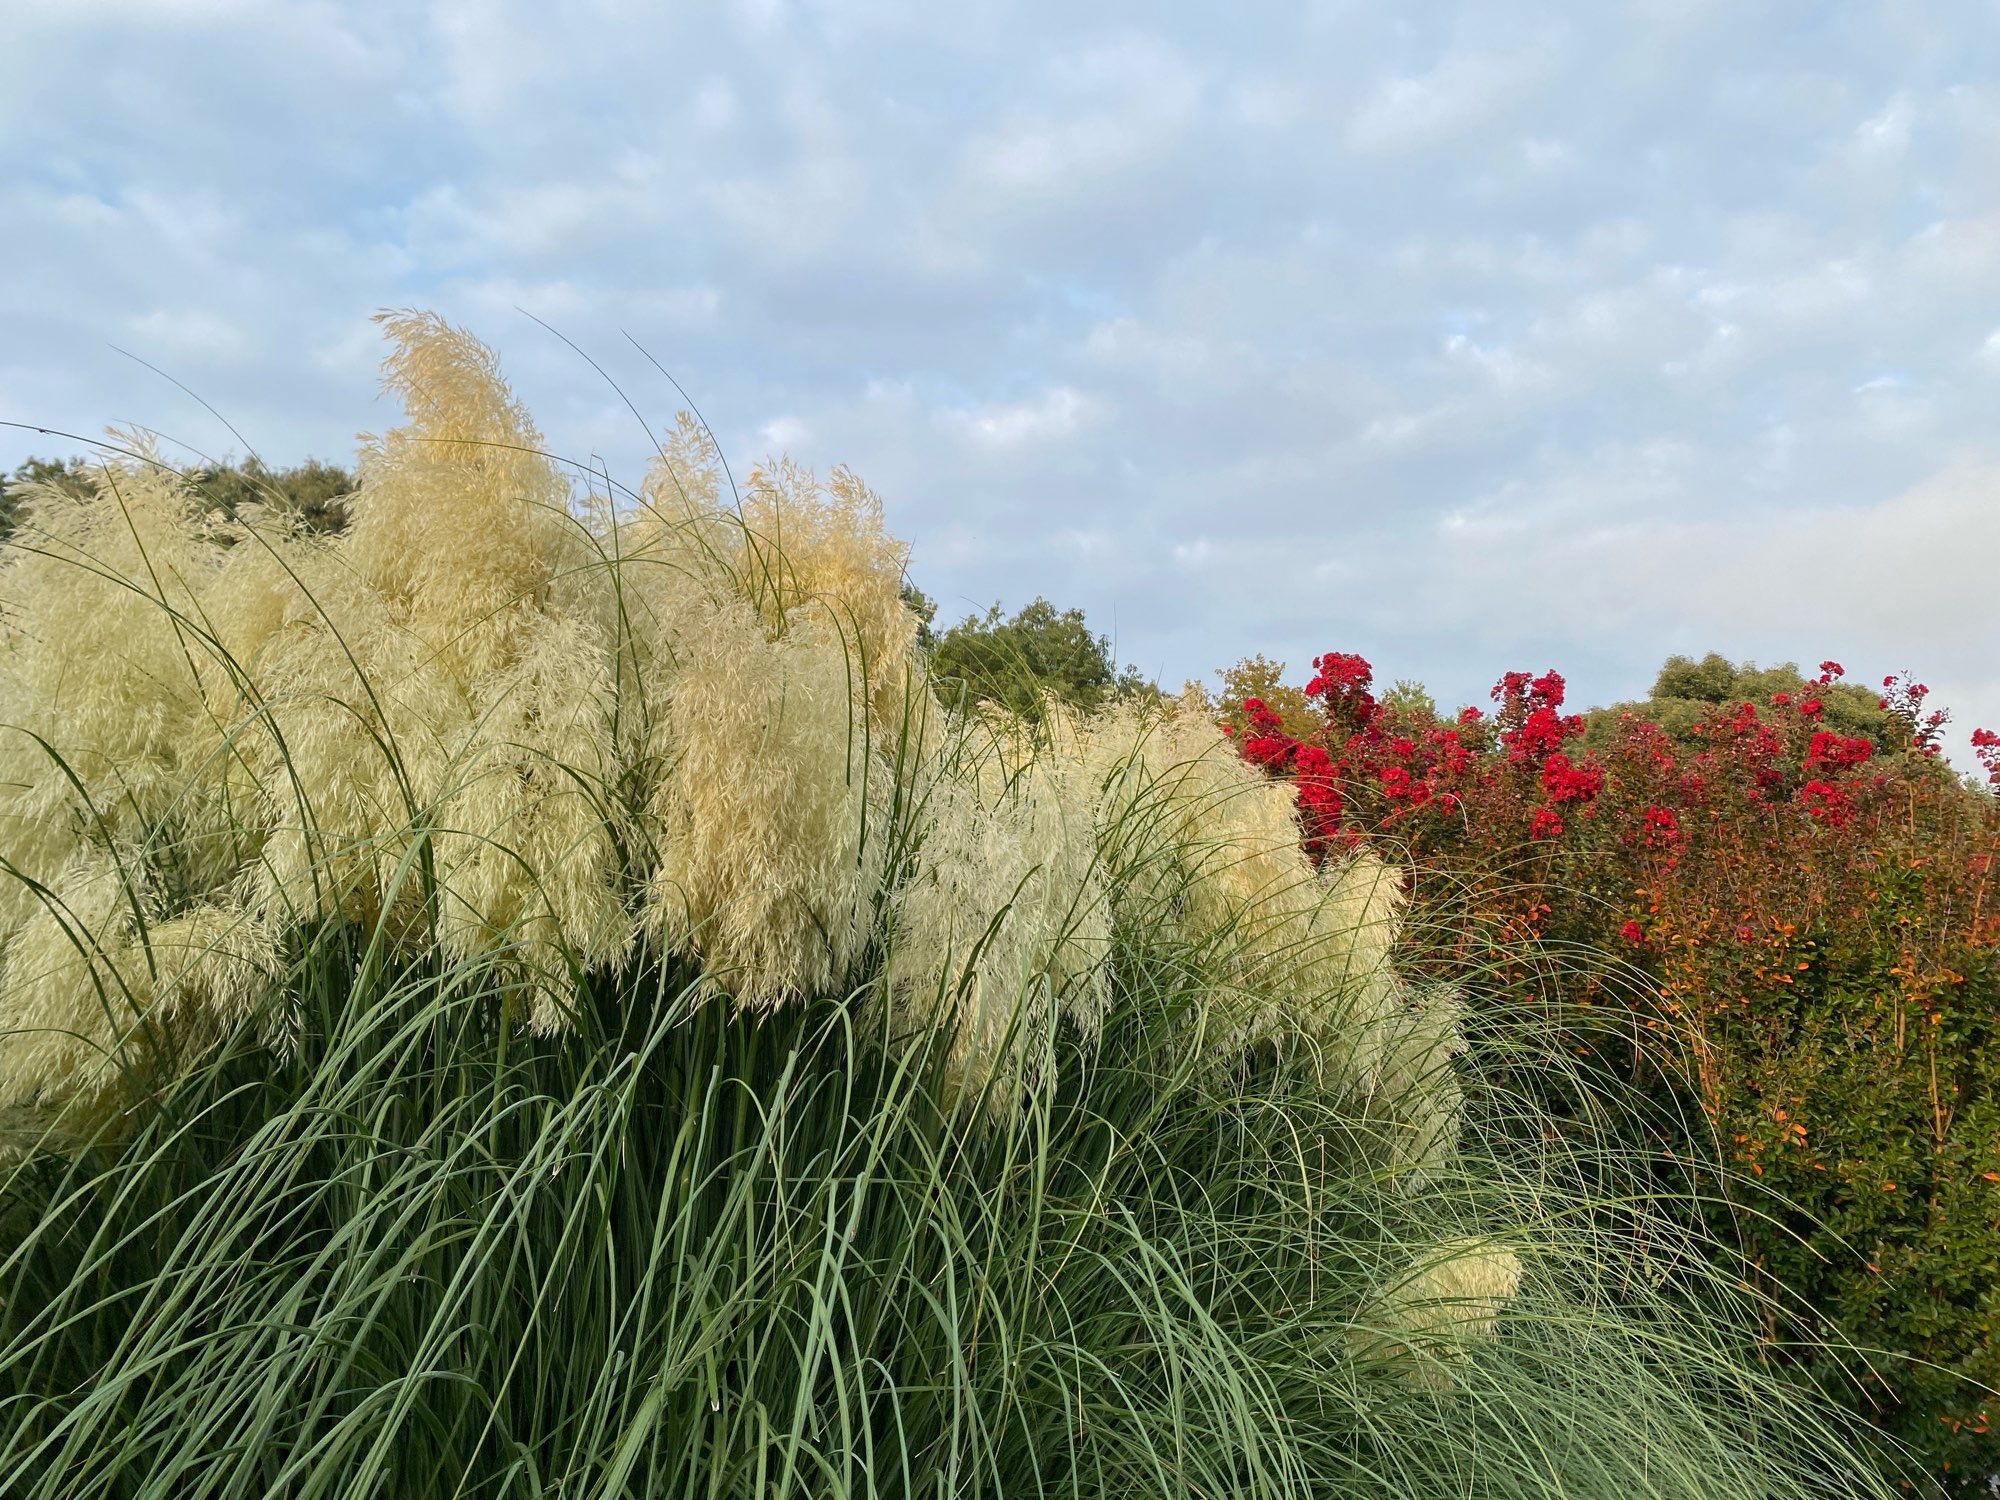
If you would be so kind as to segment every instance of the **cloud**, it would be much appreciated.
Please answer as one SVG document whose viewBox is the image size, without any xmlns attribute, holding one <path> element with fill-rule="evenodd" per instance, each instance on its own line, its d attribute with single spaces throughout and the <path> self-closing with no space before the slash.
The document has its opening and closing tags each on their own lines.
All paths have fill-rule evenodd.
<svg viewBox="0 0 2000 1500">
<path fill-rule="evenodd" d="M 1027 400 L 971 407 L 947 413 L 945 422 L 975 444 L 991 449 L 1010 449 L 1030 444 L 1044 444 L 1066 438 L 1099 414 L 1096 401 L 1070 386 L 1057 386 Z"/>
<path fill-rule="evenodd" d="M 557 15 L 526 0 L 395 0 L 378 7 L 89 3 L 24 7 L 9 35 L 12 84 L 0 102 L 0 417 L 90 433 L 111 417 L 143 419 L 208 452 L 236 446 L 207 411 L 111 347 L 128 348 L 201 393 L 267 454 L 339 456 L 379 422 L 371 310 L 432 305 L 489 337 L 555 446 L 635 473 L 681 400 L 649 354 L 696 398 L 734 460 L 785 448 L 818 465 L 849 461 L 883 493 L 924 587 L 952 608 L 1047 595 L 1118 631 L 1121 655 L 1177 681 L 1258 649 L 1293 661 L 1339 646 L 1465 699 L 1519 661 L 1565 666 L 1584 697 L 1635 693 L 1668 651 L 1693 649 L 1917 667 L 1970 720 L 2000 721 L 2000 676 L 1973 647 L 1991 610 L 1967 559 L 1994 553 L 1983 501 L 2000 454 L 2000 213 L 2000 39 L 1975 5 L 1855 12 L 1827 25 L 1783 8 L 1657 3 L 1615 10 L 1523 0 L 1258 11 L 803 0 L 676 8 L 582 0 Z M 48 439 L 0 428 L 0 462 L 47 450 Z M 584 348 L 606 378 L 517 307 Z"/>
<path fill-rule="evenodd" d="M 158 353 L 204 356 L 217 359 L 242 357 L 250 349 L 250 341 L 243 329 L 214 313 L 200 309 L 155 308 L 131 320 L 130 329 L 135 340 Z"/>
<path fill-rule="evenodd" d="M 1043 102 L 1008 110 L 999 124 L 973 137 L 963 155 L 968 190 L 1004 195 L 1063 197 L 1090 192 L 1104 182 L 1169 157 L 1203 101 L 1200 75 L 1173 50 L 1153 40 L 1125 39 L 1054 57 L 1043 69 Z"/>
<path fill-rule="evenodd" d="M 1393 75 L 1378 83 L 1351 115 L 1345 136 L 1350 147 L 1361 152 L 1400 153 L 1444 146 L 1473 130 L 1487 126 L 1526 99 L 1548 72 L 1548 59 L 1534 53 L 1507 55 L 1453 52 L 1422 73 Z"/>
<path fill-rule="evenodd" d="M 781 451 L 795 449 L 811 437 L 811 429 L 797 417 L 781 416 L 772 419 L 759 427 L 759 436 L 774 449 Z"/>
</svg>

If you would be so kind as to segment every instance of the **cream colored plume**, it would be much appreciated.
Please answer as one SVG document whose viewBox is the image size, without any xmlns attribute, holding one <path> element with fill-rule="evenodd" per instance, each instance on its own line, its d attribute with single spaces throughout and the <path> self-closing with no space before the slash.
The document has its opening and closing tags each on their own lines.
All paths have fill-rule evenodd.
<svg viewBox="0 0 2000 1500">
<path fill-rule="evenodd" d="M 866 937 L 880 878 L 883 841 L 875 816 L 885 795 L 886 767 L 868 751 L 842 643 L 804 620 L 773 640 L 747 601 L 730 597 L 680 621 L 671 652 L 658 653 L 654 687 L 656 788 L 644 814 L 658 860 L 644 891 L 647 926 L 668 946 L 698 952 L 712 978 L 748 1005 L 762 1008 L 841 986 Z"/>
<path fill-rule="evenodd" d="M 1084 754 L 1103 793 L 1099 818 L 1116 902 L 1134 924 L 1172 931 L 1178 940 L 1206 954 L 1232 985 L 1218 994 L 1224 1046 L 1242 1046 L 1300 1030 L 1325 1040 L 1359 1081 L 1372 1082 L 1377 1065 L 1364 1042 L 1399 1005 L 1389 956 L 1400 927 L 1403 899 L 1400 880 L 1365 850 L 1330 870 L 1317 869 L 1304 855 L 1290 789 L 1245 764 L 1212 722 L 1177 708 L 1166 712 L 1115 709 L 1085 730 Z"/>
<path fill-rule="evenodd" d="M 81 839 L 136 843 L 149 836 L 172 842 L 179 857 L 190 856 L 183 829 L 210 794 L 188 782 L 214 770 L 214 762 L 190 749 L 219 739 L 206 699 L 201 599 L 224 556 L 181 482 L 140 445 L 139 460 L 100 471 L 102 495 L 86 502 L 56 490 L 27 487 L 27 513 L 0 569 L 0 849 L 16 873 L 0 882 L 0 940 L 39 907 L 32 882 L 49 883 L 74 859 Z"/>
<path fill-rule="evenodd" d="M 1389 1169 L 1397 1185 L 1408 1191 L 1424 1182 L 1453 1155 L 1462 1129 L 1463 1094 L 1454 1059 L 1466 1049 L 1462 1029 L 1464 1002 L 1458 990 L 1449 984 L 1426 983 L 1403 990 L 1403 1003 L 1379 1018 L 1375 1032 L 1363 1039 L 1362 1049 L 1375 1060 L 1376 1071 L 1366 1095 L 1370 1111 L 1384 1122 L 1389 1133 Z"/>
<path fill-rule="evenodd" d="M 1463 1237 L 1435 1243 L 1395 1275 L 1358 1313 L 1348 1335 L 1357 1359 L 1390 1370 L 1396 1379 L 1417 1390 L 1444 1391 L 1456 1384 L 1457 1372 L 1480 1342 L 1493 1338 L 1500 1315 L 1519 1292 L 1523 1264 L 1514 1252 L 1483 1239 Z"/>
<path fill-rule="evenodd" d="M 105 468 L 95 497 L 33 491 L 24 528 L 0 565 L 0 839 L 15 876 L 0 881 L 0 1108 L 103 1097 L 134 1048 L 185 1065 L 269 999 L 275 952 L 330 921 L 366 924 L 406 954 L 432 942 L 544 1031 L 566 1024 L 577 972 L 618 966 L 642 943 L 696 960 L 711 992 L 756 1009 L 865 990 L 884 997 L 899 1026 L 947 1025 L 959 1084 L 1001 1103 L 1034 1072 L 1060 1017 L 1091 1036 L 1108 1006 L 1114 930 L 1203 955 L 1218 1056 L 1302 1032 L 1348 1084 L 1386 1100 L 1447 1049 L 1412 1024 L 1388 962 L 1403 902 L 1398 879 L 1366 855 L 1324 872 L 1304 858 L 1288 790 L 1251 769 L 1198 712 L 1121 709 L 1082 723 L 1056 712 L 1039 731 L 983 714 L 954 720 L 930 693 L 903 589 L 904 547 L 885 531 L 879 500 L 845 469 L 823 480 L 783 460 L 750 471 L 737 494 L 703 428 L 683 417 L 631 502 L 584 508 L 482 345 L 428 313 L 385 313 L 385 380 L 407 420 L 363 445 L 347 531 L 322 539 L 260 512 L 220 520 L 144 445 Z M 1442 1129 L 1419 1128 L 1411 1160 L 1430 1160 Z"/>
<path fill-rule="evenodd" d="M 973 725 L 953 749 L 949 774 L 935 776 L 923 792 L 911 869 L 892 897 L 887 986 L 897 1030 L 910 1036 L 941 1026 L 949 1033 L 949 1073 L 955 1090 L 1001 1111 L 1038 1080 L 1058 1013 L 1065 1015 L 1086 1035 L 1096 1035 L 1107 1003 L 1111 913 L 1096 847 L 1095 808 L 1080 763 L 1049 753 L 1010 767 L 1005 749 Z"/>
<path fill-rule="evenodd" d="M 130 1081 L 149 1082 L 161 1066 L 203 1054 L 252 1017 L 281 977 L 276 931 L 239 905 L 202 905 L 168 919 L 141 923 L 133 906 L 134 869 L 105 852 L 80 854 L 55 882 L 42 909 L 20 924 L 10 940 L 0 1003 L 7 1029 L 0 1046 L 0 1110 L 38 1111 L 51 1123 L 78 1122 L 105 1112 Z"/>
</svg>

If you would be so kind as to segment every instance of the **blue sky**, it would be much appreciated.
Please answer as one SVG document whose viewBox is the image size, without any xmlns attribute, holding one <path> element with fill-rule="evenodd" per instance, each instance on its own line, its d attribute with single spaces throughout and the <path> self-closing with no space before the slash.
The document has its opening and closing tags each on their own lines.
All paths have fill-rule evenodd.
<svg viewBox="0 0 2000 1500">
<path fill-rule="evenodd" d="M 1988 3 L 1160 4 L 760 0 L 674 7 L 606 0 L 375 5 L 226 0 L 11 0 L 0 93 L 0 417 L 86 433 L 131 420 L 209 454 L 240 447 L 202 406 L 115 349 L 136 354 L 201 394 L 270 458 L 346 457 L 355 433 L 393 420 L 374 398 L 375 308 L 433 306 L 491 342 L 557 451 L 636 475 L 649 445 L 622 400 L 529 312 L 595 355 L 654 419 L 680 403 L 622 335 L 638 340 L 689 388 L 739 466 L 781 448 L 814 465 L 848 462 L 882 493 L 920 582 L 952 616 L 992 600 L 1081 603 L 1129 661 L 1175 682 L 1259 650 L 1292 662 L 1342 648 L 1463 703 L 1509 667 L 1562 667 L 1581 702 L 1636 694 L 1669 651 L 1847 663 L 1858 676 L 1914 668 L 1968 727 L 2000 717 L 2000 28 Z M 65 445 L 4 430 L 0 463 Z"/>
</svg>

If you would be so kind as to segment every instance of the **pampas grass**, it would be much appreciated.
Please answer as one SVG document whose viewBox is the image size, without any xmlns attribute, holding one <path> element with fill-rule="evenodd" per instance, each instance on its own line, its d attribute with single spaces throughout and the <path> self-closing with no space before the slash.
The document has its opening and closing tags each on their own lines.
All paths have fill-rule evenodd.
<svg viewBox="0 0 2000 1500">
<path fill-rule="evenodd" d="M 1171 704 L 1026 724 L 934 695 L 901 592 L 904 557 L 865 486 L 777 463 L 734 484 L 697 427 L 682 422 L 626 505 L 579 503 L 481 345 L 429 315 L 389 314 L 386 378 L 408 421 L 363 446 L 350 527 L 330 539 L 263 516 L 207 517 L 156 451 L 126 442 L 92 497 L 39 492 L 0 572 L 0 1142 L 0 1472 L 18 1495 L 1420 1495 L 1787 1496 L 1888 1493 L 1853 1434 L 1751 1362 L 1752 1315 L 1720 1265 L 1610 1163 L 1560 1144 L 1483 1076 L 1457 991 L 1397 974 L 1402 879 L 1372 854 L 1314 867 L 1287 803 L 1193 708 Z"/>
</svg>

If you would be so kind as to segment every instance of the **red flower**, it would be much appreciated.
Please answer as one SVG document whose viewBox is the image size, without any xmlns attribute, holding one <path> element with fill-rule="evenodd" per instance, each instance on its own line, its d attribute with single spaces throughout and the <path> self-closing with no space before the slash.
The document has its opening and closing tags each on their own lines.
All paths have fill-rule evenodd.
<svg viewBox="0 0 2000 1500">
<path fill-rule="evenodd" d="M 1268 769 L 1281 769 L 1292 756 L 1298 743 L 1284 736 L 1268 734 L 1260 734 L 1242 741 L 1241 752 L 1245 758 Z"/>
<path fill-rule="evenodd" d="M 1604 779 L 1602 771 L 1594 762 L 1587 760 L 1582 765 L 1574 764 L 1559 750 L 1550 754 L 1542 769 L 1541 780 L 1543 788 L 1553 802 L 1575 801 L 1586 802 L 1595 797 L 1602 788 Z"/>
<path fill-rule="evenodd" d="M 1643 813 L 1642 830 L 1645 844 L 1649 847 L 1659 845 L 1672 846 L 1680 842 L 1680 829 L 1677 817 L 1671 809 L 1657 805 L 1648 805 Z"/>
<path fill-rule="evenodd" d="M 1365 726 L 1374 722 L 1380 708 L 1369 689 L 1372 683 L 1372 666 L 1357 654 L 1333 652 L 1314 657 L 1315 674 L 1306 685 L 1306 696 L 1323 700 L 1328 715 L 1347 726 Z"/>
<path fill-rule="evenodd" d="M 1619 930 L 1619 936 L 1628 943 L 1638 944 L 1644 941 L 1644 933 L 1637 920 L 1627 919 Z"/>
<path fill-rule="evenodd" d="M 1806 782 L 1799 788 L 1798 801 L 1808 814 L 1818 821 L 1833 827 L 1844 827 L 1851 821 L 1853 814 L 1852 805 L 1846 793 L 1836 786 L 1823 780 L 1814 779 Z"/>
<path fill-rule="evenodd" d="M 1972 732 L 1971 741 L 1975 757 L 1986 772 L 1989 782 L 2000 789 L 2000 732 L 1985 728 L 1977 728 Z"/>
<path fill-rule="evenodd" d="M 1547 806 L 1536 807 L 1530 822 L 1529 832 L 1531 837 L 1537 839 L 1561 836 L 1564 830 L 1564 826 L 1559 815 Z"/>
<path fill-rule="evenodd" d="M 1823 767 L 1846 769 L 1858 766 L 1868 759 L 1874 748 L 1872 742 L 1864 738 L 1849 738 L 1824 729 L 1811 735 L 1804 764 L 1806 770 L 1810 771 Z"/>
</svg>

